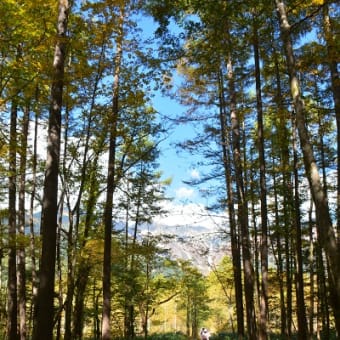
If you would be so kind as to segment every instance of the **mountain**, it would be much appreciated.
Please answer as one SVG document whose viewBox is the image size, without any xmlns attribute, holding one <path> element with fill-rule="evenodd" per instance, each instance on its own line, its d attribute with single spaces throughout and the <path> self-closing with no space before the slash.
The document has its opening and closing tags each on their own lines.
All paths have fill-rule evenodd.
<svg viewBox="0 0 340 340">
<path fill-rule="evenodd" d="M 174 259 L 180 259 L 189 261 L 205 275 L 211 270 L 211 267 L 217 265 L 225 255 L 230 255 L 230 242 L 226 225 L 226 216 L 223 214 L 212 215 L 205 210 L 203 206 L 194 204 L 196 205 L 181 206 L 171 205 L 171 213 L 165 214 L 157 217 L 152 224 L 145 226 L 141 229 L 141 236 L 149 234 L 156 236 L 164 235 L 168 235 L 165 241 L 158 246 L 168 250 Z"/>
</svg>

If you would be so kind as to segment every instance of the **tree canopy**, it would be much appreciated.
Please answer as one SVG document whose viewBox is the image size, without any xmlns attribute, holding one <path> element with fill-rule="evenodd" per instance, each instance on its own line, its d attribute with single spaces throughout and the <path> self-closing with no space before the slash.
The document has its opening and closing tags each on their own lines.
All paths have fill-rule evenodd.
<svg viewBox="0 0 340 340">
<path fill-rule="evenodd" d="M 19 1 L 3 0 L 0 5 L 0 291 L 0 337 L 8 340 L 97 339 L 127 339 L 169 337 L 197 339 L 200 327 L 209 327 L 214 339 L 222 339 L 230 334 L 242 339 L 268 339 L 275 335 L 283 337 L 334 339 L 340 334 L 340 147 L 339 14 L 337 1 L 254 0 L 226 1 L 178 0 L 174 1 L 100 0 Z M 200 176 L 184 181 L 210 199 L 205 214 L 223 214 L 223 225 L 215 228 L 213 237 L 200 232 L 186 236 L 180 229 L 189 228 L 179 218 L 177 235 L 166 229 L 158 230 L 155 220 L 170 214 L 167 193 L 171 180 L 163 175 L 165 165 L 160 163 L 163 143 L 179 125 L 195 131 L 171 143 L 200 171 Z M 167 116 L 155 106 L 160 94 L 178 102 L 183 110 Z M 191 253 L 190 259 L 181 255 L 179 248 Z"/>
</svg>

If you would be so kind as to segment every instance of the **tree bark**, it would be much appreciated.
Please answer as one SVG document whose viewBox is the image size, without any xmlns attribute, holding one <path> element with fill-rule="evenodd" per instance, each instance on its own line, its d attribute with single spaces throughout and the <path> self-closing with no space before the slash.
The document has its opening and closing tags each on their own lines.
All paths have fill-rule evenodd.
<svg viewBox="0 0 340 340">
<path fill-rule="evenodd" d="M 25 249 L 25 200 L 26 178 L 27 149 L 27 145 L 29 122 L 29 108 L 27 104 L 25 108 L 23 117 L 21 138 L 20 153 L 20 173 L 19 196 L 18 223 L 18 231 L 21 238 L 21 242 L 18 248 L 18 290 L 19 312 L 20 322 L 19 324 L 20 340 L 25 340 L 27 331 L 26 328 L 26 265 L 25 258 L 26 254 Z"/>
<path fill-rule="evenodd" d="M 267 232 L 268 234 L 267 205 L 266 170 L 266 166 L 264 146 L 263 106 L 262 101 L 261 81 L 260 60 L 259 52 L 258 24 L 254 15 L 253 22 L 253 44 L 255 68 L 256 98 L 258 133 L 258 138 L 257 142 L 259 158 L 260 172 L 260 190 L 261 212 L 261 271 L 260 310 L 259 333 L 259 339 L 267 339 L 268 295 L 268 243 Z"/>
<path fill-rule="evenodd" d="M 318 227 L 318 235 L 322 247 L 325 251 L 327 261 L 329 265 L 329 275 L 328 280 L 329 284 L 330 300 L 334 315 L 337 332 L 340 334 L 340 253 L 333 227 L 328 204 L 328 200 L 322 185 L 317 165 L 315 159 L 306 124 L 305 117 L 305 106 L 302 98 L 296 70 L 295 59 L 290 33 L 290 24 L 289 24 L 284 3 L 279 0 L 275 0 L 281 27 L 281 34 L 285 50 L 287 66 L 290 82 L 290 88 L 296 114 L 296 120 L 303 157 L 306 174 L 315 206 L 316 216 L 316 220 Z"/>
<path fill-rule="evenodd" d="M 51 104 L 49 118 L 48 137 L 47 156 L 44 185 L 42 216 L 41 226 L 42 242 L 42 250 L 40 267 L 36 322 L 34 333 L 34 340 L 53 340 L 54 299 L 55 273 L 56 255 L 56 240 L 57 226 L 58 204 L 57 200 L 58 196 L 58 180 L 59 168 L 61 121 L 62 99 L 64 80 L 64 67 L 66 55 L 67 39 L 67 27 L 69 11 L 69 4 L 68 0 L 59 0 L 58 20 L 57 29 L 57 39 L 54 56 L 51 92 Z"/>
<path fill-rule="evenodd" d="M 305 302 L 304 291 L 303 266 L 302 242 L 302 238 L 300 204 L 299 183 L 298 166 L 298 162 L 296 140 L 296 129 L 295 122 L 293 116 L 293 141 L 294 175 L 294 220 L 293 224 L 295 227 L 295 254 L 296 258 L 295 263 L 296 263 L 295 278 L 296 293 L 297 309 L 298 333 L 298 339 L 305 340 L 310 338 L 308 333 Z"/>
<path fill-rule="evenodd" d="M 17 340 L 18 336 L 17 331 L 17 288 L 17 282 L 16 273 L 17 269 L 16 262 L 16 253 L 17 249 L 16 244 L 17 240 L 16 233 L 16 180 L 17 177 L 16 172 L 17 138 L 17 104 L 14 98 L 11 106 L 10 129 L 9 161 L 9 193 L 8 197 L 9 201 L 8 220 L 9 227 L 8 236 L 9 247 L 8 260 L 8 285 L 7 312 L 8 316 L 7 323 L 8 340 Z"/>
<path fill-rule="evenodd" d="M 244 277 L 244 288 L 246 305 L 247 327 L 248 335 L 251 340 L 256 339 L 256 323 L 254 303 L 254 275 L 249 236 L 248 209 L 247 202 L 245 195 L 243 172 L 241 156 L 240 139 L 240 126 L 239 119 L 237 115 L 236 104 L 236 94 L 234 80 L 232 61 L 230 54 L 227 61 L 227 66 L 230 101 L 230 116 L 232 136 L 232 142 L 233 158 L 235 169 L 235 175 L 237 191 L 238 209 L 238 217 L 241 233 L 241 241 Z"/>
<path fill-rule="evenodd" d="M 85 257 L 81 257 L 78 266 L 78 274 L 76 286 L 75 302 L 74 311 L 74 319 L 73 330 L 72 334 L 74 339 L 78 340 L 82 340 L 82 333 L 84 321 L 84 317 L 83 313 L 85 301 L 85 294 L 86 288 L 88 284 L 91 267 L 87 262 Z M 96 169 L 92 169 L 90 172 L 89 197 L 87 201 L 85 219 L 84 226 L 84 230 L 83 241 L 80 247 L 82 250 L 88 241 L 94 214 L 94 210 L 98 194 L 98 184 L 96 176 Z M 98 159 L 97 155 L 94 159 L 93 164 L 97 164 Z"/>
<path fill-rule="evenodd" d="M 283 170 L 283 182 L 284 188 L 288 186 L 290 177 L 289 164 L 288 133 L 286 125 L 286 112 L 283 101 L 283 96 L 281 84 L 280 69 L 278 53 L 274 42 L 273 47 L 273 51 L 275 70 L 276 98 L 276 103 L 278 107 L 279 119 L 279 123 L 278 131 L 279 131 L 281 167 Z M 283 256 L 284 250 L 281 241 L 282 234 L 281 230 L 277 230 L 277 241 L 278 263 L 278 273 L 280 281 L 280 298 L 281 320 L 281 335 L 287 337 L 288 337 L 288 324 L 289 326 L 291 317 L 287 316 L 288 308 L 286 308 L 284 289 L 284 271 Z M 280 225 L 278 210 L 278 198 L 277 187 L 275 184 L 276 179 L 274 176 L 275 207 L 277 225 Z M 283 210 L 285 221 L 287 221 L 286 214 L 286 208 Z M 287 294 L 287 306 L 289 305 L 289 301 L 291 296 Z M 287 268 L 287 280 L 290 276 L 289 271 Z M 287 207 L 285 203 L 283 207 Z"/>
<path fill-rule="evenodd" d="M 340 79 L 338 69 L 338 63 L 337 59 L 338 53 L 337 39 L 332 26 L 332 22 L 329 13 L 329 6 L 327 5 L 323 7 L 323 27 L 327 50 L 328 63 L 330 71 L 331 77 L 331 88 L 333 96 L 334 106 L 336 119 L 337 131 L 337 177 L 338 175 L 337 184 L 337 220 L 338 244 L 340 241 Z"/>
<path fill-rule="evenodd" d="M 38 127 L 38 112 L 35 112 L 34 129 L 33 147 L 32 168 L 32 184 L 30 196 L 29 220 L 30 236 L 30 254 L 32 270 L 32 298 L 30 316 L 29 324 L 31 329 L 33 328 L 34 316 L 37 301 L 38 279 L 37 271 L 36 250 L 35 234 L 34 223 L 34 207 L 36 191 L 37 165 L 37 149 Z M 38 100 L 38 87 L 36 90 L 36 100 Z"/>
<path fill-rule="evenodd" d="M 284 275 L 283 252 L 283 248 L 281 242 L 281 231 L 279 227 L 280 226 L 279 207 L 279 197 L 277 188 L 278 186 L 276 178 L 276 174 L 274 172 L 273 178 L 273 182 L 275 213 L 275 222 L 276 228 L 275 232 L 273 236 L 275 236 L 273 242 L 276 238 L 277 266 L 277 278 L 279 283 L 280 299 L 280 332 L 282 338 L 287 338 L 287 321 L 285 301 L 284 286 Z M 273 160 L 272 164 L 275 165 L 275 160 Z"/>
<path fill-rule="evenodd" d="M 240 247 L 237 235 L 237 227 L 235 218 L 234 197 L 232 187 L 231 165 L 230 156 L 228 150 L 229 143 L 228 136 L 226 105 L 224 90 L 223 74 L 219 71 L 219 94 L 221 141 L 223 166 L 224 168 L 227 197 L 227 203 L 229 215 L 230 234 L 234 281 L 235 295 L 237 322 L 237 330 L 239 338 L 244 338 L 244 317 L 242 283 L 241 262 Z"/>
<path fill-rule="evenodd" d="M 104 215 L 104 248 L 103 271 L 103 301 L 102 324 L 102 340 L 110 340 L 111 338 L 110 322 L 111 308 L 111 251 L 112 229 L 112 219 L 113 197 L 115 186 L 115 165 L 116 149 L 117 127 L 117 122 L 119 114 L 119 82 L 121 66 L 122 50 L 124 15 L 125 15 L 123 3 L 120 11 L 118 27 L 118 33 L 116 55 L 114 63 L 115 68 L 113 88 L 112 111 L 112 115 L 109 120 L 109 150 L 107 182 L 106 197 Z"/>
</svg>

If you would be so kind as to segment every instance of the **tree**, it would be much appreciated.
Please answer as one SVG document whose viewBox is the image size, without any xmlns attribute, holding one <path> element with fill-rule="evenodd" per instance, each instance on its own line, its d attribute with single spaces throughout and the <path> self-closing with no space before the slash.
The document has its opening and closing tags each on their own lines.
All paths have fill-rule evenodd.
<svg viewBox="0 0 340 340">
<path fill-rule="evenodd" d="M 338 67 L 338 63 L 336 57 L 338 48 L 337 45 L 338 41 L 335 37 L 335 20 L 333 20 L 329 14 L 329 11 L 332 5 L 325 3 L 323 7 L 322 13 L 323 19 L 323 30 L 324 38 L 326 42 L 327 54 L 327 63 L 329 67 L 331 79 L 331 86 L 334 104 L 335 113 L 337 128 L 337 158 L 338 162 L 337 167 L 338 174 L 337 187 L 337 205 L 338 207 L 337 216 L 338 243 L 340 239 L 339 235 L 340 231 L 340 177 L 339 173 L 340 165 L 340 86 L 339 75 L 337 71 Z"/>
<path fill-rule="evenodd" d="M 26 213 L 25 204 L 26 174 L 27 158 L 27 144 L 29 124 L 29 114 L 30 110 L 28 104 L 26 104 L 22 124 L 20 152 L 20 174 L 19 197 L 18 229 L 20 237 L 18 244 L 18 299 L 19 305 L 20 327 L 20 339 L 25 340 L 27 335 L 26 322 L 26 261 L 25 259 L 26 255 L 25 248 L 26 244 L 25 225 L 25 211 Z"/>
<path fill-rule="evenodd" d="M 102 340 L 109 340 L 111 337 L 110 323 L 111 307 L 111 250 L 112 228 L 112 220 L 113 198 L 116 178 L 115 171 L 117 132 L 117 125 L 119 114 L 119 81 L 120 77 L 122 53 L 123 51 L 122 43 L 124 36 L 125 4 L 121 4 L 119 8 L 118 31 L 116 54 L 114 62 L 115 69 L 114 72 L 114 81 L 112 91 L 112 110 L 111 115 L 108 120 L 109 142 L 108 168 L 107 179 L 106 198 L 104 214 L 104 249 L 103 272 L 103 303 L 102 336 Z"/>
<path fill-rule="evenodd" d="M 261 212 L 261 289 L 260 302 L 259 339 L 267 339 L 267 329 L 268 307 L 268 229 L 268 223 L 267 196 L 266 173 L 265 147 L 263 108 L 261 84 L 260 56 L 259 55 L 259 44 L 258 27 L 257 10 L 254 8 L 253 19 L 253 44 L 255 68 L 256 100 L 258 132 L 258 139 L 257 144 L 259 157 L 260 175 L 260 190 Z"/>
<path fill-rule="evenodd" d="M 53 64 L 52 82 L 51 89 L 51 102 L 49 118 L 47 156 L 44 186 L 44 191 L 42 215 L 41 227 L 42 241 L 42 250 L 40 267 L 36 322 L 34 333 L 34 339 L 38 340 L 42 338 L 48 340 L 53 338 L 54 310 L 54 284 L 55 280 L 56 246 L 57 219 L 58 209 L 58 184 L 60 145 L 61 123 L 62 98 L 64 82 L 64 67 L 66 58 L 67 38 L 67 26 L 70 7 L 70 3 L 66 0 L 59 0 L 59 6 L 57 32 Z"/>
<path fill-rule="evenodd" d="M 186 310 L 186 336 L 196 338 L 198 337 L 199 326 L 205 319 L 209 313 L 207 301 L 207 287 L 206 280 L 200 272 L 198 272 L 196 268 L 191 267 L 189 263 L 183 261 L 180 263 L 181 271 L 181 289 L 182 305 Z"/>
<path fill-rule="evenodd" d="M 13 99 L 11 107 L 11 113 L 9 157 L 9 190 L 8 197 L 9 201 L 8 210 L 8 221 L 9 227 L 8 234 L 9 243 L 8 266 L 8 322 L 7 324 L 9 340 L 17 340 L 17 332 L 17 282 L 16 273 L 17 269 L 16 262 L 16 253 L 17 249 L 16 242 L 17 237 L 16 230 L 17 223 L 16 222 L 17 217 L 16 210 L 16 181 L 17 177 L 16 170 L 17 140 L 17 112 L 18 108 L 17 100 Z"/>
<path fill-rule="evenodd" d="M 290 88 L 296 114 L 296 119 L 297 129 L 299 133 L 300 142 L 303 153 L 304 164 L 307 178 L 309 182 L 311 192 L 316 209 L 317 222 L 318 228 L 318 235 L 321 245 L 325 251 L 329 266 L 329 289 L 331 296 L 331 300 L 336 326 L 337 332 L 340 333 L 340 279 L 339 252 L 339 247 L 333 229 L 328 203 L 327 197 L 323 189 L 308 132 L 306 124 L 305 111 L 305 105 L 301 94 L 301 90 L 297 74 L 294 54 L 291 39 L 291 27 L 288 20 L 286 9 L 284 2 L 277 0 L 275 1 L 278 12 L 281 28 L 281 34 L 284 45 L 288 72 L 290 80 Z"/>
</svg>

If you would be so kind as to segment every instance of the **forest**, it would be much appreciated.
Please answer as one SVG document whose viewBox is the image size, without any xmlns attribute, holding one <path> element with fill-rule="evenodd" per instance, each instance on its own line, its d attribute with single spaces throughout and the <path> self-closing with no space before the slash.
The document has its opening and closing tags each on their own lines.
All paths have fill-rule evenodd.
<svg viewBox="0 0 340 340">
<path fill-rule="evenodd" d="M 339 2 L 330 0 L 1 0 L 0 8 L 0 338 L 6 340 L 199 339 L 200 327 L 208 327 L 212 339 L 337 339 L 340 334 L 340 155 Z M 225 218 L 220 240 L 227 249 L 220 262 L 203 273 L 193 262 L 173 256 L 170 247 L 172 234 L 150 232 L 155 218 L 171 214 L 166 208 L 171 198 L 166 193 L 172 179 L 164 178 L 161 160 L 162 143 L 178 125 L 196 132 L 186 135 L 173 146 L 196 164 L 202 176 L 186 182 L 210 198 L 206 214 L 223 213 Z M 175 101 L 185 109 L 168 116 L 155 107 L 155 98 L 161 95 Z M 197 250 L 197 259 L 204 255 Z"/>
</svg>

